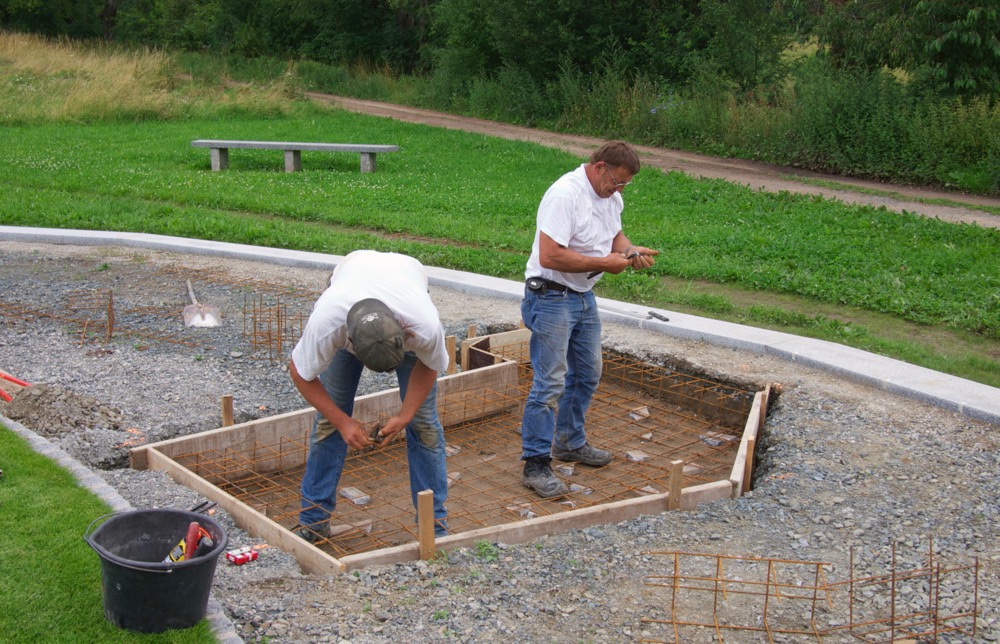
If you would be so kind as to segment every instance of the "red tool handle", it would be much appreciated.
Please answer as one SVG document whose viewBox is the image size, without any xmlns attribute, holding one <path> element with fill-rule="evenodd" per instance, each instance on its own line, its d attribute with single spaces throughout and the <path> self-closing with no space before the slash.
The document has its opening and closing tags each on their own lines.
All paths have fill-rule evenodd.
<svg viewBox="0 0 1000 644">
<path fill-rule="evenodd" d="M 22 387 L 26 387 L 31 386 L 26 382 L 3 372 L 0 372 L 0 379 L 6 380 Z"/>
</svg>

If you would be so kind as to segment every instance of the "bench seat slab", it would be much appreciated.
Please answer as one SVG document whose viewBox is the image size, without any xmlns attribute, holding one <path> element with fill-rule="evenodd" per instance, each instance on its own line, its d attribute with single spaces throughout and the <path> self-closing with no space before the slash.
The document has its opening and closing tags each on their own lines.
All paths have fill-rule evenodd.
<svg viewBox="0 0 1000 644">
<path fill-rule="evenodd" d="M 396 145 L 362 144 L 342 144 L 293 142 L 223 140 L 193 140 L 192 147 L 209 147 L 211 154 L 211 166 L 213 171 L 219 171 L 229 168 L 229 148 L 282 150 L 284 154 L 284 167 L 286 172 L 302 171 L 301 158 L 301 151 L 354 152 L 360 154 L 360 172 L 365 173 L 376 172 L 376 153 L 397 152 L 400 148 Z"/>
</svg>

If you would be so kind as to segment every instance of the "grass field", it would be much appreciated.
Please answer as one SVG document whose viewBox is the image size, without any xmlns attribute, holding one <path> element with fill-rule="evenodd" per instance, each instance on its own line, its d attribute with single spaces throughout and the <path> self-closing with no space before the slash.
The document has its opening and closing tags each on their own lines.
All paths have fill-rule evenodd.
<svg viewBox="0 0 1000 644">
<path fill-rule="evenodd" d="M 187 119 L 163 122 L 23 125 L 4 128 L 0 150 L 0 220 L 1 224 L 144 232 L 340 254 L 363 247 L 409 253 L 430 264 L 519 280 L 531 245 L 538 199 L 553 179 L 582 161 L 565 153 L 536 145 L 398 122 L 302 104 L 290 115 L 278 118 Z M 833 340 L 995 385 L 1000 384 L 1000 233 L 996 231 L 798 195 L 757 193 L 719 180 L 699 180 L 646 168 L 626 190 L 625 230 L 635 242 L 662 250 L 653 271 L 605 276 L 598 287 L 601 295 Z M 303 153 L 303 173 L 286 174 L 278 151 L 232 150 L 229 172 L 210 173 L 208 151 L 189 146 L 193 138 L 308 140 L 399 144 L 401 151 L 380 156 L 378 173 L 359 174 L 357 154 Z"/>
</svg>

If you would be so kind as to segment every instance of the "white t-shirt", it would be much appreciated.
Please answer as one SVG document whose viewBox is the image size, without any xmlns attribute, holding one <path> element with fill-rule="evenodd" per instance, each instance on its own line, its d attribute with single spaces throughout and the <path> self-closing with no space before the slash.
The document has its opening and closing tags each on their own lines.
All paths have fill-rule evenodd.
<svg viewBox="0 0 1000 644">
<path fill-rule="evenodd" d="M 349 253 L 337 266 L 331 277 L 329 288 L 318 299 L 300 338 L 292 352 L 292 359 L 299 374 L 306 380 L 313 380 L 326 370 L 338 349 L 346 348 L 353 353 L 346 324 L 347 313 L 356 302 L 368 298 L 380 299 L 395 315 L 404 330 L 404 350 L 414 352 L 422 363 L 438 372 L 446 370 L 449 363 L 443 328 L 436 308 L 430 298 L 426 273 L 419 261 L 406 255 L 365 250 Z"/>
<path fill-rule="evenodd" d="M 537 215 L 537 228 L 531 254 L 526 267 L 525 278 L 540 277 L 561 283 L 581 292 L 589 291 L 602 275 L 587 279 L 589 272 L 579 273 L 566 273 L 543 268 L 540 263 L 540 233 L 543 232 L 558 244 L 585 256 L 604 257 L 610 254 L 614 239 L 621 230 L 621 215 L 624 205 L 620 192 L 616 192 L 607 198 L 599 197 L 587 177 L 584 164 L 576 169 L 563 175 L 547 190 L 540 203 Z"/>
</svg>

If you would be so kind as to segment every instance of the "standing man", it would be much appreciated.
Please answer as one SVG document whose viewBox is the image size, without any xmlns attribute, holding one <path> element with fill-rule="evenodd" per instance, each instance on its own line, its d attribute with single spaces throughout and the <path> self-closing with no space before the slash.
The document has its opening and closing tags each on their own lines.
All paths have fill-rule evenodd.
<svg viewBox="0 0 1000 644">
<path fill-rule="evenodd" d="M 545 193 L 538 208 L 536 234 L 526 271 L 526 287 L 521 306 L 523 322 L 531 332 L 530 357 L 534 373 L 532 387 L 525 405 L 522 426 L 523 484 L 546 499 L 566 494 L 569 488 L 551 472 L 551 458 L 600 467 L 612 461 L 611 453 L 588 444 L 584 428 L 586 411 L 598 386 L 602 368 L 601 325 L 593 288 L 602 273 L 618 274 L 627 268 L 640 269 L 651 267 L 658 251 L 632 244 L 622 230 L 621 215 L 624 206 L 621 193 L 640 169 L 639 156 L 629 144 L 612 140 L 594 152 L 587 163 L 559 178 Z"/>
<path fill-rule="evenodd" d="M 445 499 L 447 492 L 444 434 L 436 409 L 436 381 L 438 372 L 447 369 L 449 358 L 439 314 L 428 293 L 428 281 L 423 266 L 414 258 L 399 254 L 362 250 L 349 253 L 332 273 L 329 288 L 321 295 L 293 352 L 289 369 L 293 382 L 306 401 L 318 411 L 311 431 L 309 452 L 302 487 L 299 536 L 313 543 L 330 537 L 330 516 L 336 505 L 335 495 L 349 447 L 357 450 L 373 445 L 364 425 L 351 417 L 363 366 L 377 372 L 396 371 L 402 405 L 378 432 L 375 442 L 390 442 L 405 428 L 412 501 L 417 506 L 417 493 L 428 488 L 434 492 L 435 535 L 447 535 Z"/>
</svg>

